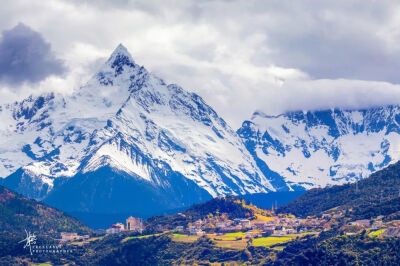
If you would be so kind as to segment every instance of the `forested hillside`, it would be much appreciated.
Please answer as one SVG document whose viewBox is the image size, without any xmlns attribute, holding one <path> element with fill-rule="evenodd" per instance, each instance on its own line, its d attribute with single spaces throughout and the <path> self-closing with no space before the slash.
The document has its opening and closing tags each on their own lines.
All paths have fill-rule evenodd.
<svg viewBox="0 0 400 266">
<path fill-rule="evenodd" d="M 168 226 L 172 228 L 179 225 L 186 225 L 199 219 L 203 219 L 208 215 L 217 215 L 225 213 L 230 219 L 250 217 L 254 216 L 254 210 L 258 208 L 255 207 L 252 209 L 243 204 L 244 200 L 231 196 L 221 197 L 215 198 L 206 202 L 198 204 L 192 206 L 188 209 L 181 213 L 176 214 L 167 216 L 158 216 L 152 217 L 147 220 L 147 227 L 152 228 L 159 225 L 164 226 Z"/>
<path fill-rule="evenodd" d="M 398 162 L 373 174 L 369 177 L 360 181 L 356 184 L 347 184 L 339 186 L 335 186 L 322 189 L 313 189 L 286 205 L 279 208 L 278 213 L 291 213 L 301 217 L 320 214 L 322 212 L 339 206 L 345 209 L 351 210 L 355 216 L 360 217 L 383 215 L 388 215 L 400 210 L 397 206 L 400 206 L 399 195 L 400 197 L 400 163 Z"/>
<path fill-rule="evenodd" d="M 91 231 L 91 229 L 76 219 L 62 212 L 47 205 L 40 203 L 35 200 L 28 199 L 1 186 L 0 187 L 0 232 L 24 232 L 25 229 L 32 232 L 41 233 L 59 232 L 64 231 L 71 232 L 86 233 Z"/>
</svg>

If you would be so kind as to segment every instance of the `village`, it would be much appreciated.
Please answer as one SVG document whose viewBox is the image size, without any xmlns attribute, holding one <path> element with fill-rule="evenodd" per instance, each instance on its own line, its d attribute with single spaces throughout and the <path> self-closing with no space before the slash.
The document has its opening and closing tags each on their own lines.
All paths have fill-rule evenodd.
<svg viewBox="0 0 400 266">
<path fill-rule="evenodd" d="M 334 227 L 347 235 L 357 234 L 364 230 L 366 230 L 370 236 L 393 237 L 400 237 L 400 221 L 396 221 L 384 222 L 384 216 L 379 216 L 372 219 L 349 221 L 342 211 L 333 211 L 325 213 L 318 217 L 297 218 L 292 215 L 282 214 L 275 214 L 274 211 L 267 211 L 263 210 L 262 214 L 256 213 L 253 217 L 249 217 L 229 219 L 227 213 L 215 215 L 210 214 L 203 218 L 187 224 L 174 226 L 170 224 L 159 225 L 155 225 L 156 233 L 150 233 L 146 233 L 146 226 L 143 222 L 141 218 L 129 217 L 126 219 L 125 224 L 120 222 L 113 224 L 106 230 L 97 230 L 95 234 L 97 237 L 106 235 L 123 234 L 132 235 L 133 232 L 139 237 L 145 237 L 157 234 L 169 234 L 176 241 L 190 242 L 194 241 L 205 234 L 223 247 L 242 248 L 250 241 L 256 245 L 271 246 L 283 244 L 296 238 L 314 234 L 318 234 L 323 231 L 329 230 Z M 89 235 L 81 236 L 75 233 L 61 233 L 61 242 L 76 241 L 84 241 L 89 239 Z M 177 216 L 186 217 L 185 213 L 178 213 Z M 131 236 L 128 238 L 135 238 Z"/>
<path fill-rule="evenodd" d="M 316 234 L 322 231 L 326 231 L 335 227 L 347 235 L 351 235 L 361 231 L 365 230 L 376 236 L 378 234 L 388 237 L 400 237 L 400 220 L 384 222 L 384 216 L 381 215 L 376 218 L 351 221 L 345 216 L 343 211 L 337 211 L 323 214 L 319 217 L 296 218 L 292 215 L 282 214 L 275 215 L 273 209 L 268 216 L 257 214 L 251 218 L 242 218 L 228 219 L 226 213 L 219 216 L 211 216 L 198 220 L 193 223 L 189 223 L 186 227 L 182 226 L 176 226 L 172 231 L 190 235 L 195 235 L 200 236 L 206 234 L 212 234 L 221 235 L 240 232 L 245 233 L 245 238 L 296 236 L 311 234 Z M 172 229 L 168 226 L 158 226 L 158 230 L 162 232 L 167 232 Z M 185 215 L 181 213 L 177 215 Z"/>
</svg>

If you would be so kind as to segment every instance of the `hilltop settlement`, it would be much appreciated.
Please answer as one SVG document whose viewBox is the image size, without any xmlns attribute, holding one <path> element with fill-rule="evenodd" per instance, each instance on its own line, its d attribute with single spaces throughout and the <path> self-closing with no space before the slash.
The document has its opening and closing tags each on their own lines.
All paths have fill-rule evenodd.
<svg viewBox="0 0 400 266">
<path fill-rule="evenodd" d="M 130 217 L 126 219 L 126 225 L 120 222 L 111 225 L 105 232 L 107 234 L 116 234 L 130 232 L 136 232 L 141 233 L 150 231 L 154 233 L 170 233 L 172 232 L 190 236 L 201 236 L 205 235 L 218 236 L 223 236 L 227 234 L 240 233 L 247 239 L 270 237 L 281 237 L 285 236 L 296 237 L 311 234 L 317 234 L 323 231 L 327 231 L 340 226 L 340 230 L 347 235 L 351 235 L 362 230 L 366 230 L 390 237 L 394 236 L 400 237 L 400 220 L 385 222 L 383 214 L 369 219 L 352 220 L 345 217 L 345 213 L 341 210 L 337 209 L 333 209 L 325 212 L 317 216 L 309 216 L 305 218 L 296 217 L 292 214 L 288 214 L 276 213 L 274 207 L 270 210 L 263 210 L 244 200 L 232 197 L 219 197 L 205 204 L 213 202 L 217 205 L 225 206 L 224 204 L 231 203 L 241 210 L 242 217 L 233 217 L 229 213 L 223 212 L 217 209 L 198 219 L 194 219 L 196 215 L 191 215 L 191 208 L 187 212 L 165 217 L 153 217 L 144 224 L 140 218 Z M 192 209 L 197 207 L 202 205 L 196 205 Z"/>
<path fill-rule="evenodd" d="M 397 163 L 356 184 L 348 184 L 321 189 L 314 189 L 307 192 L 302 196 L 283 206 L 274 206 L 267 210 L 259 207 L 246 200 L 233 196 L 219 197 L 194 205 L 186 210 L 172 215 L 156 216 L 143 220 L 138 217 L 128 217 L 123 221 L 117 221 L 106 229 L 92 230 L 74 218 L 35 200 L 31 200 L 0 186 L 0 229 L 0 264 L 9 265 L 40 263 L 80 265 L 160 265 L 223 264 L 240 265 L 244 263 L 274 265 L 345 265 L 357 262 L 362 265 L 377 264 L 395 265 L 400 259 L 400 196 L 398 192 L 400 185 L 400 163 Z M 27 239 L 35 239 L 28 248 L 23 242 Z"/>
</svg>

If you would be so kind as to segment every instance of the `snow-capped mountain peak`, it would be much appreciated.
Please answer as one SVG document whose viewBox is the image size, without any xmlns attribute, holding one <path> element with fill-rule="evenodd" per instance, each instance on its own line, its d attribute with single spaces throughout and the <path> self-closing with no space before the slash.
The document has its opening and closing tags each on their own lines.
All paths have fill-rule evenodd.
<svg viewBox="0 0 400 266">
<path fill-rule="evenodd" d="M 285 178 L 285 183 L 294 188 L 299 187 L 308 188 L 354 182 L 400 159 L 399 153 L 400 141 L 400 108 L 396 106 L 387 106 L 385 107 L 374 107 L 362 110 L 346 110 L 336 109 L 317 111 L 304 111 L 290 112 L 276 116 L 269 116 L 259 112 L 254 113 L 251 121 L 245 121 L 238 132 L 244 141 L 256 160 L 260 160 L 267 163 L 272 170 Z"/>
<path fill-rule="evenodd" d="M 118 45 L 118 46 L 113 52 L 105 64 L 105 65 L 113 70 L 114 70 L 114 75 L 117 76 L 121 74 L 124 70 L 125 69 L 138 67 L 134 61 L 131 55 L 126 48 L 121 44 Z"/>
<path fill-rule="evenodd" d="M 53 93 L 28 98 L 20 102 L 0 106 L 0 176 L 5 178 L 1 183 L 27 196 L 47 201 L 55 206 L 68 211 L 107 213 L 115 211 L 149 213 L 149 209 L 166 210 L 184 207 L 211 197 L 221 195 L 309 189 L 313 187 L 350 182 L 360 179 L 400 158 L 400 107 L 394 106 L 357 110 L 336 110 L 291 112 L 277 116 L 269 116 L 257 111 L 236 133 L 199 95 L 186 91 L 176 84 L 168 84 L 135 62 L 125 47 L 120 44 L 90 80 L 68 97 Z"/>
<path fill-rule="evenodd" d="M 262 173 L 238 136 L 199 95 L 187 92 L 177 85 L 166 83 L 134 62 L 133 58 L 123 45 L 119 45 L 95 75 L 71 96 L 65 97 L 58 95 L 42 103 L 40 99 L 30 99 L 32 112 L 30 127 L 21 131 L 20 137 L 25 141 L 24 145 L 18 144 L 12 150 L 13 158 L 25 158 L 22 160 L 6 159 L 7 154 L 0 154 L 3 170 L 3 177 L 12 174 L 5 181 L 17 185 L 13 188 L 36 198 L 46 198 L 49 193 L 62 190 L 57 184 L 66 182 L 71 183 L 79 176 L 101 171 L 105 166 L 152 187 L 172 188 L 176 178 L 184 180 L 184 186 L 196 186 L 210 195 L 239 194 L 270 191 L 276 189 L 270 184 L 269 177 Z M 35 109 L 43 110 L 43 128 L 37 125 L 40 112 Z M 20 120 L 12 117 L 9 119 L 17 126 Z M 61 182 L 55 181 L 59 178 L 71 180 Z M 36 188 L 36 192 L 28 191 L 29 187 Z M 18 115 L 18 109 L 11 112 Z M 11 174 L 21 167 L 19 172 Z"/>
<path fill-rule="evenodd" d="M 121 43 L 114 49 L 114 50 L 111 54 L 107 62 L 113 62 L 117 56 L 123 56 L 128 58 L 130 62 L 132 62 L 134 63 L 132 56 L 126 47 Z"/>
</svg>

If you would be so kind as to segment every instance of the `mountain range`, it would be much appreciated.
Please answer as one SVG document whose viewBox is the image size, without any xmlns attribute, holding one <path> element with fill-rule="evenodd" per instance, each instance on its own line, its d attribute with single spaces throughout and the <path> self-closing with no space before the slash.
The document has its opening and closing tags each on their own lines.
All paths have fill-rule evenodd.
<svg viewBox="0 0 400 266">
<path fill-rule="evenodd" d="M 89 82 L 71 95 L 66 96 L 52 93 L 26 99 L 22 101 L 2 106 L 1 113 L 3 120 L 1 133 L 3 142 L 0 146 L 1 175 L 5 177 L 4 185 L 29 197 L 41 200 L 69 212 L 111 213 L 126 212 L 141 216 L 154 214 L 154 211 L 183 208 L 218 195 L 264 192 L 275 190 L 270 182 L 261 172 L 239 137 L 200 96 L 185 91 L 177 85 L 166 83 L 135 63 L 125 47 L 120 45 Z"/>
<path fill-rule="evenodd" d="M 289 112 L 278 116 L 268 116 L 258 111 L 235 132 L 199 95 L 186 91 L 176 84 L 168 84 L 136 63 L 125 47 L 120 44 L 107 60 L 85 85 L 68 95 L 53 93 L 29 97 L 24 100 L 0 106 L 0 168 L 1 184 L 28 197 L 40 200 L 70 213 L 110 214 L 115 213 L 127 213 L 144 217 L 184 208 L 220 195 L 239 195 L 287 191 L 299 191 L 312 188 L 357 181 L 386 166 L 398 158 L 396 148 L 400 139 L 400 115 L 398 106 L 379 107 L 363 110 L 341 110 Z"/>
<path fill-rule="evenodd" d="M 272 171 L 284 177 L 285 185 L 294 190 L 335 185 L 358 181 L 367 177 L 372 173 L 383 168 L 389 164 L 399 160 L 400 150 L 400 106 L 386 106 L 357 110 L 347 110 L 335 109 L 319 111 L 304 111 L 290 112 L 276 116 L 270 116 L 260 112 L 255 112 L 251 120 L 244 122 L 238 133 L 244 141 L 246 146 L 261 169 L 268 167 L 268 171 Z"/>
</svg>

